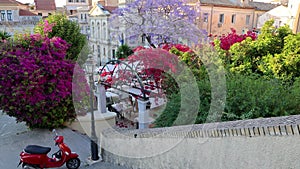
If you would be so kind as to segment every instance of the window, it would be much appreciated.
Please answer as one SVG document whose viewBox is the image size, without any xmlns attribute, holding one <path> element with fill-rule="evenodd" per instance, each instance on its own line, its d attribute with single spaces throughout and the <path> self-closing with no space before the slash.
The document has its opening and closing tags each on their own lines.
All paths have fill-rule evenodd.
<svg viewBox="0 0 300 169">
<path fill-rule="evenodd" d="M 219 23 L 224 23 L 224 14 L 220 14 L 219 17 Z"/>
<path fill-rule="evenodd" d="M 106 50 L 107 49 L 103 48 L 103 55 L 106 56 Z"/>
<path fill-rule="evenodd" d="M 100 58 L 100 45 L 97 45 L 97 50 L 98 58 Z"/>
<path fill-rule="evenodd" d="M 8 21 L 12 21 L 12 11 L 11 10 L 7 10 L 7 17 Z"/>
<path fill-rule="evenodd" d="M 97 52 L 100 63 L 99 62 L 100 67 L 102 65 L 101 60 L 102 62 L 100 51 L 101 53 L 100 46 L 101 45 L 97 45 Z"/>
<path fill-rule="evenodd" d="M 236 15 L 234 13 L 231 18 L 231 23 L 233 23 L 234 24 L 236 19 Z"/>
<path fill-rule="evenodd" d="M 49 16 L 53 14 L 52 13 L 48 13 Z"/>
<path fill-rule="evenodd" d="M 1 10 L 1 20 L 4 21 L 5 21 L 5 13 L 6 15 L 5 10 Z"/>
<path fill-rule="evenodd" d="M 250 23 L 250 15 L 246 15 L 246 25 L 249 25 Z"/>
<path fill-rule="evenodd" d="M 68 2 L 73 2 L 73 0 L 69 0 Z"/>
<path fill-rule="evenodd" d="M 83 14 L 81 14 L 81 20 L 83 20 Z"/>
<path fill-rule="evenodd" d="M 112 49 L 112 56 L 114 60 L 116 56 L 116 52 L 115 49 Z"/>
<path fill-rule="evenodd" d="M 86 26 L 86 31 L 89 36 L 90 34 L 90 26 Z"/>
<path fill-rule="evenodd" d="M 203 22 L 206 22 L 207 24 L 208 20 L 208 13 L 204 13 L 203 16 Z"/>
<path fill-rule="evenodd" d="M 100 28 L 100 23 L 98 21 L 97 26 L 97 35 L 96 35 L 98 40 L 99 39 L 100 39 L 101 36 L 100 31 L 101 31 Z"/>
<path fill-rule="evenodd" d="M 120 37 L 119 35 L 119 39 L 120 45 L 123 45 L 125 41 L 124 40 L 124 34 L 122 33 Z"/>
<path fill-rule="evenodd" d="M 147 35 L 143 34 L 142 37 L 142 43 L 145 43 L 145 36 Z"/>
<path fill-rule="evenodd" d="M 79 1 L 80 0 L 76 0 L 77 4 Z"/>
<path fill-rule="evenodd" d="M 106 35 L 106 23 L 104 21 L 103 26 L 103 38 L 106 39 L 107 38 Z"/>
<path fill-rule="evenodd" d="M 85 0 L 81 0 L 82 3 L 85 3 Z"/>
<path fill-rule="evenodd" d="M 42 13 L 38 13 L 38 16 L 42 16 Z"/>
<path fill-rule="evenodd" d="M 96 34 L 95 33 L 94 30 L 95 32 L 94 26 L 94 22 L 92 22 L 92 30 L 91 35 L 92 37 Z"/>
</svg>

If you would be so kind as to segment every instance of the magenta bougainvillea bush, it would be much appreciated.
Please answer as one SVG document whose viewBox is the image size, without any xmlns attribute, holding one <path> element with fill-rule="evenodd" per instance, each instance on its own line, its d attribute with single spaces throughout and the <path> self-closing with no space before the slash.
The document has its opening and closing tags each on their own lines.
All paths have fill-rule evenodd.
<svg viewBox="0 0 300 169">
<path fill-rule="evenodd" d="M 240 42 L 244 40 L 248 37 L 249 37 L 253 40 L 255 40 L 257 38 L 257 34 L 253 31 L 247 31 L 246 34 L 237 34 L 236 30 L 232 28 L 231 29 L 231 33 L 229 33 L 226 35 L 224 34 L 219 38 L 220 42 L 220 48 L 224 50 L 228 51 L 233 44 Z M 213 44 L 214 46 L 214 43 Z"/>
<path fill-rule="evenodd" d="M 46 22 L 45 25 L 45 35 L 36 34 L 30 35 L 21 35 L 12 42 L 1 43 L 0 54 L 0 109 L 4 111 L 7 114 L 16 118 L 18 122 L 25 122 L 31 128 L 51 128 L 62 127 L 64 123 L 72 120 L 77 116 L 74 108 L 72 94 L 72 80 L 75 63 L 65 59 L 66 51 L 70 45 L 68 43 L 59 37 L 47 38 L 47 32 L 51 31 L 51 25 Z M 75 100 L 79 101 L 86 94 L 76 94 L 77 98 Z M 80 83 L 85 83 L 85 78 L 77 78 L 83 80 Z M 85 93 L 89 91 L 81 91 Z"/>
</svg>

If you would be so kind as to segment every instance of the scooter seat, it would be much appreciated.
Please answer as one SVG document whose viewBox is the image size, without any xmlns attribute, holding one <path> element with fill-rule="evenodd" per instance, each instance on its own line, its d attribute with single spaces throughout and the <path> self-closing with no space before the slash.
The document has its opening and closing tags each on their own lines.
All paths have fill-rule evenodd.
<svg viewBox="0 0 300 169">
<path fill-rule="evenodd" d="M 26 152 L 32 154 L 46 154 L 50 152 L 51 150 L 51 148 L 49 147 L 44 147 L 36 145 L 29 145 L 23 150 Z"/>
</svg>

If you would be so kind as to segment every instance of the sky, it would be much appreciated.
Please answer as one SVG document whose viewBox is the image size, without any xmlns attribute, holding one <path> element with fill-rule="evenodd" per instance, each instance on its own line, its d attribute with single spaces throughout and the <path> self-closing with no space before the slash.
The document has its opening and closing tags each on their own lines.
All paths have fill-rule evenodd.
<svg viewBox="0 0 300 169">
<path fill-rule="evenodd" d="M 55 0 L 56 5 L 57 7 L 61 7 L 66 4 L 66 1 L 64 0 Z M 35 1 L 33 0 L 16 0 L 23 3 L 32 3 Z M 255 0 L 253 1 L 264 2 L 270 3 L 271 1 L 275 1 L 273 0 Z"/>
<path fill-rule="evenodd" d="M 270 3 L 273 2 L 280 2 L 280 0 L 255 0 L 253 1 L 260 2 Z"/>
<path fill-rule="evenodd" d="M 66 4 L 66 1 L 64 0 L 55 0 L 56 5 L 57 7 L 61 7 Z M 22 3 L 32 3 L 35 1 L 33 0 L 16 0 Z"/>
</svg>

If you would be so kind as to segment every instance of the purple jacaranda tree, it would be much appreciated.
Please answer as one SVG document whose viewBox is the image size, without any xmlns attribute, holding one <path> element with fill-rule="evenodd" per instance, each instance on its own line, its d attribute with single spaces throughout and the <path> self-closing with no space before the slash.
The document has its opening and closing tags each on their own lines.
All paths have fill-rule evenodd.
<svg viewBox="0 0 300 169">
<path fill-rule="evenodd" d="M 161 43 L 177 42 L 181 40 L 187 40 L 193 43 L 198 43 L 202 36 L 204 31 L 199 29 L 195 24 L 196 18 L 200 16 L 199 11 L 194 9 L 200 9 L 198 3 L 193 3 L 196 5 L 188 5 L 186 0 L 136 0 L 126 4 L 125 7 L 121 7 L 115 10 L 112 15 L 111 20 L 111 27 L 114 29 L 118 29 L 123 28 L 127 37 L 125 38 L 145 38 L 151 47 L 157 48 Z"/>
</svg>

